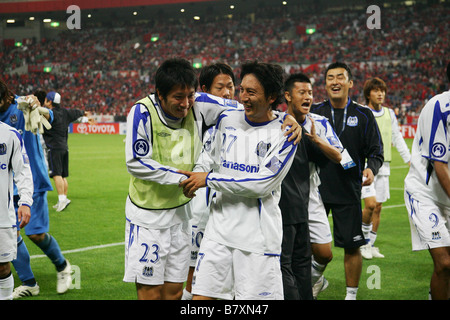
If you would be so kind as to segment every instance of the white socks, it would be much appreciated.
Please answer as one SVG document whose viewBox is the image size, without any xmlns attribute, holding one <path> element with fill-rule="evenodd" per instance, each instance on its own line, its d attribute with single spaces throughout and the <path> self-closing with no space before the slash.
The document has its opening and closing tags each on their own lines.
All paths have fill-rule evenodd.
<svg viewBox="0 0 450 320">
<path fill-rule="evenodd" d="M 12 293 L 13 295 L 14 283 L 14 279 L 12 273 L 10 273 L 10 275 L 4 279 L 0 279 L 0 300 L 12 300 L 13 298 Z"/>
<path fill-rule="evenodd" d="M 61 202 L 66 200 L 67 198 L 67 196 L 65 195 L 58 195 L 58 201 Z"/>
<path fill-rule="evenodd" d="M 184 288 L 183 290 L 183 294 L 182 295 L 181 300 L 192 300 L 193 298 L 193 297 L 192 293 L 191 293 Z"/>
<path fill-rule="evenodd" d="M 346 295 L 345 300 L 356 300 L 357 290 L 358 292 L 358 287 L 346 287 Z"/>
<path fill-rule="evenodd" d="M 366 243 L 369 243 L 370 241 L 370 233 L 372 229 L 372 223 L 368 224 L 362 223 L 362 229 L 363 235 L 366 241 Z"/>
<path fill-rule="evenodd" d="M 322 275 L 326 267 L 326 265 L 321 264 L 316 261 L 315 262 L 314 256 L 312 256 L 311 269 L 311 274 L 312 286 L 314 286 L 314 285 Z"/>
</svg>

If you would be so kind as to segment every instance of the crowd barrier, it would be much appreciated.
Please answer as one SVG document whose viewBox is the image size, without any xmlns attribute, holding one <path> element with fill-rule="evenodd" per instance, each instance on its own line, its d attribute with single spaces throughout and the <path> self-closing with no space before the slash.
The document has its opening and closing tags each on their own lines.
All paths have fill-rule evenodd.
<svg viewBox="0 0 450 320">
<path fill-rule="evenodd" d="M 92 123 L 94 124 L 86 123 L 72 123 L 69 128 L 69 133 L 92 134 L 113 134 L 126 135 L 126 122 L 115 122 L 113 123 Z M 409 125 L 399 125 L 400 131 L 405 139 L 408 138 L 414 138 L 417 128 L 417 124 L 413 124 Z"/>
<path fill-rule="evenodd" d="M 69 133 L 92 134 L 113 134 L 126 135 L 126 123 L 123 122 L 117 123 L 72 123 L 69 127 Z"/>
</svg>

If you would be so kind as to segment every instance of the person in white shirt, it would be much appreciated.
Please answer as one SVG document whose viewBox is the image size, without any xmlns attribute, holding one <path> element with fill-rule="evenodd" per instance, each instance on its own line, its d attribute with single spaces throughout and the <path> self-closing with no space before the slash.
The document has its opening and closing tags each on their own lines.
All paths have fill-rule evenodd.
<svg viewBox="0 0 450 320">
<path fill-rule="evenodd" d="M 280 264 L 282 233 L 282 218 L 278 203 L 280 198 L 281 184 L 293 161 L 296 148 L 279 129 L 284 115 L 272 111 L 282 100 L 283 79 L 284 73 L 280 66 L 264 63 L 250 62 L 243 65 L 241 71 L 240 99 L 245 110 L 231 110 L 223 112 L 215 128 L 214 138 L 208 147 L 205 147 L 193 172 L 181 171 L 190 177 L 180 183 L 187 197 L 193 197 L 197 189 L 207 186 L 212 189 L 211 211 L 199 252 L 193 283 L 194 300 L 207 299 L 234 299 L 238 300 L 273 299 L 283 299 L 283 289 Z"/>
<path fill-rule="evenodd" d="M 203 237 L 206 225 L 209 215 L 209 193 L 207 188 L 198 189 L 196 197 L 190 202 L 193 219 L 191 219 L 192 232 L 191 259 L 188 277 L 185 287 L 183 290 L 182 300 L 192 300 L 192 280 L 195 266 L 201 241 Z M 202 91 L 209 94 L 226 99 L 234 99 L 235 93 L 235 76 L 231 67 L 224 63 L 219 62 L 203 67 L 199 76 L 199 85 Z M 210 127 L 205 133 L 203 140 L 204 144 L 209 142 L 214 127 Z"/>
<path fill-rule="evenodd" d="M 191 199 L 184 196 L 183 191 L 179 186 L 180 180 L 187 177 L 177 170 L 192 170 L 202 147 L 202 139 L 206 126 L 214 125 L 222 112 L 229 109 L 236 109 L 239 104 L 235 101 L 221 98 L 204 93 L 195 93 L 198 85 L 197 73 L 186 59 L 173 58 L 164 61 L 156 73 L 155 78 L 156 93 L 139 100 L 131 109 L 127 119 L 127 132 L 125 146 L 126 164 L 130 176 L 129 191 L 125 208 L 126 217 L 125 240 L 125 269 L 123 281 L 137 284 L 137 299 L 166 300 L 180 299 L 183 291 L 183 285 L 187 278 L 190 260 L 191 224 L 191 208 L 188 204 Z M 298 137 L 300 128 L 295 119 L 292 128 Z M 283 126 L 279 124 L 278 131 L 284 135 Z"/>
<path fill-rule="evenodd" d="M 17 214 L 17 220 L 22 228 L 29 222 L 30 216 L 30 209 L 33 203 L 33 180 L 29 162 L 24 143 L 20 134 L 16 129 L 0 121 L 0 300 L 12 300 L 13 296 L 14 280 L 12 275 L 10 262 L 16 259 L 17 251 L 17 233 L 16 214 L 13 201 L 14 189 L 14 183 L 18 190 L 20 198 Z"/>
<path fill-rule="evenodd" d="M 417 128 L 412 147 L 411 165 L 405 180 L 405 189 L 404 196 L 411 229 L 412 251 L 429 250 L 434 266 L 430 284 L 430 292 L 432 300 L 448 300 L 450 296 L 450 181 L 449 158 L 450 137 L 448 133 L 450 126 L 450 90 L 435 96 L 429 100 L 421 111 L 418 121 Z M 450 83 L 450 62 L 447 66 L 447 77 Z"/>
<path fill-rule="evenodd" d="M 396 148 L 405 163 L 409 164 L 411 156 L 409 149 L 400 131 L 394 110 L 384 106 L 387 89 L 386 83 L 381 79 L 377 77 L 369 79 L 365 82 L 363 90 L 367 105 L 371 109 L 376 121 L 383 140 L 384 162 L 378 173 L 375 177 L 373 183 L 368 186 L 362 186 L 361 197 L 364 201 L 362 224 L 363 233 L 367 243 L 361 247 L 361 251 L 362 257 L 366 259 L 379 258 L 384 258 L 384 255 L 380 253 L 378 247 L 375 247 L 375 242 L 380 221 L 380 216 L 383 203 L 387 201 L 390 197 L 389 183 L 390 169 L 390 164 L 392 157 L 392 145 Z"/>
</svg>

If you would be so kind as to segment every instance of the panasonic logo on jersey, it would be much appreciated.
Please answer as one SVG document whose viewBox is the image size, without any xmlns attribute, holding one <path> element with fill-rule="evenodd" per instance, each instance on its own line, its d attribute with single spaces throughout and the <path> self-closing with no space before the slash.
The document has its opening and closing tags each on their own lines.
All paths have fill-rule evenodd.
<svg viewBox="0 0 450 320">
<path fill-rule="evenodd" d="M 227 161 L 223 159 L 222 160 L 222 165 L 223 167 L 238 171 L 251 173 L 255 173 L 259 172 L 259 165 L 254 165 L 242 164 L 235 162 L 231 161 Z"/>
</svg>

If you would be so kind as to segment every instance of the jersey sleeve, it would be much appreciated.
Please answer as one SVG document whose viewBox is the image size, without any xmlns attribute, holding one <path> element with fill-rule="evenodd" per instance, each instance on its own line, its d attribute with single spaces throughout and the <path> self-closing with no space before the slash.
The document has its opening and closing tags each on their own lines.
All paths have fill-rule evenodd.
<svg viewBox="0 0 450 320">
<path fill-rule="evenodd" d="M 447 122 L 450 115 L 450 104 L 444 105 L 438 99 L 434 99 L 427 102 L 430 104 L 427 108 L 433 109 L 426 112 L 421 112 L 421 116 L 419 118 L 419 124 L 421 128 L 421 149 L 420 147 L 421 156 L 433 161 L 439 161 L 448 163 L 449 157 L 448 146 L 450 145 L 449 136 L 447 130 Z"/>
<path fill-rule="evenodd" d="M 207 186 L 215 190 L 225 193 L 229 193 L 251 198 L 259 198 L 267 196 L 275 190 L 282 182 L 291 167 L 297 147 L 293 143 L 287 141 L 288 138 L 283 136 L 284 132 L 280 130 L 280 134 L 277 145 L 273 146 L 264 158 L 259 170 L 257 174 L 235 177 L 213 172 L 209 173 L 206 180 Z"/>
<path fill-rule="evenodd" d="M 203 120 L 207 126 L 212 126 L 216 124 L 219 117 L 222 112 L 229 109 L 242 109 L 243 107 L 240 103 L 235 100 L 226 99 L 205 93 L 200 92 L 196 94 L 194 105 L 194 109 L 200 114 L 200 116 Z"/>
<path fill-rule="evenodd" d="M 19 196 L 20 198 L 18 202 L 19 206 L 24 205 L 31 207 L 33 203 L 33 194 L 34 190 L 33 183 L 33 178 L 30 166 L 30 162 L 28 157 L 24 143 L 20 134 L 15 130 L 11 130 L 13 133 L 13 147 L 12 145 L 13 150 L 11 162 L 14 175 L 14 182 L 18 190 Z"/>
<path fill-rule="evenodd" d="M 219 167 L 215 164 L 219 162 L 218 161 L 215 156 L 216 155 L 215 140 L 215 134 L 217 131 L 217 127 L 212 127 L 205 133 L 202 150 L 200 154 L 195 166 L 193 170 L 195 172 L 208 172 L 218 168 Z"/>
<path fill-rule="evenodd" d="M 410 151 L 401 133 L 398 125 L 398 121 L 394 111 L 392 109 L 388 109 L 390 113 L 391 117 L 392 139 L 393 146 L 396 148 L 405 163 L 411 162 L 410 161 L 411 157 Z M 385 148 L 391 146 L 384 146 Z"/>
<path fill-rule="evenodd" d="M 377 174 L 384 161 L 384 157 L 383 144 L 380 131 L 378 125 L 372 112 L 369 109 L 367 113 L 368 118 L 368 122 L 366 130 L 365 139 L 365 152 L 367 160 L 367 168 L 371 169 L 374 175 L 378 175 Z"/>
<path fill-rule="evenodd" d="M 325 118 L 319 121 L 324 128 L 324 135 L 319 135 L 322 139 L 326 140 L 329 144 L 337 148 L 342 152 L 344 148 L 339 138 L 332 127 L 328 120 Z"/>
<path fill-rule="evenodd" d="M 127 131 L 125 143 L 125 150 L 126 164 L 128 172 L 135 177 L 142 180 L 154 181 L 164 185 L 178 184 L 184 175 L 177 172 L 177 168 L 163 165 L 152 159 L 152 128 L 150 115 L 146 107 L 140 104 L 136 104 L 131 110 L 127 118 Z"/>
<path fill-rule="evenodd" d="M 84 115 L 84 111 L 77 109 L 67 109 L 68 121 L 70 123 L 76 120 Z"/>
</svg>

